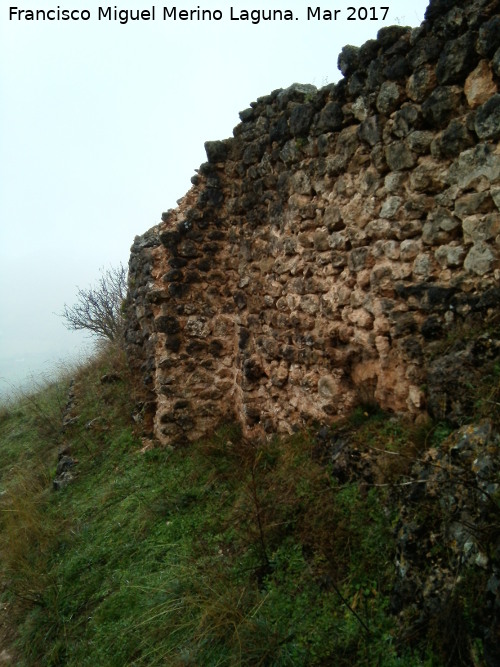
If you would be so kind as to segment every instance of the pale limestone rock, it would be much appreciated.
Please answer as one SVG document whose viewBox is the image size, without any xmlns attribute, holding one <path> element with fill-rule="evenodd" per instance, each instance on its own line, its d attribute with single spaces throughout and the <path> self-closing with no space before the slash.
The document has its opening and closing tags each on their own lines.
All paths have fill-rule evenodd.
<svg viewBox="0 0 500 667">
<path fill-rule="evenodd" d="M 464 219 L 462 224 L 465 243 L 475 243 L 479 241 L 486 241 L 494 239 L 500 232 L 500 213 L 492 213 L 487 215 L 473 215 Z"/>
<path fill-rule="evenodd" d="M 435 252 L 435 256 L 437 260 L 442 267 L 458 267 L 462 265 L 465 255 L 465 251 L 463 247 L 459 245 L 457 246 L 445 245 L 438 248 Z"/>
<path fill-rule="evenodd" d="M 464 90 L 468 103 L 471 108 L 475 109 L 483 104 L 493 95 L 497 92 L 497 86 L 494 80 L 492 71 L 487 60 L 481 60 L 476 68 L 467 78 L 464 85 Z"/>
<path fill-rule="evenodd" d="M 481 276 L 485 275 L 493 269 L 497 259 L 490 246 L 483 241 L 480 241 L 473 245 L 464 261 L 464 268 L 468 271 Z"/>
<path fill-rule="evenodd" d="M 333 376 L 329 375 L 325 375 L 319 379 L 318 384 L 318 392 L 321 398 L 328 400 L 334 399 L 337 395 L 339 391 L 339 387 L 338 382 Z"/>
<path fill-rule="evenodd" d="M 419 253 L 420 253 L 422 246 L 421 242 L 411 239 L 404 239 L 400 245 L 400 249 L 401 259 L 406 262 L 416 258 Z"/>
</svg>

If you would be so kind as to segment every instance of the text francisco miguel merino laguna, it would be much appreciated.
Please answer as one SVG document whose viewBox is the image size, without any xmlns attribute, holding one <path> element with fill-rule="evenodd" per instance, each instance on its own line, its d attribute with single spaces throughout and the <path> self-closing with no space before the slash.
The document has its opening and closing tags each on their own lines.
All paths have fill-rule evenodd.
<svg viewBox="0 0 500 667">
<path fill-rule="evenodd" d="M 243 9 L 231 7 L 227 10 L 215 9 L 202 9 L 198 6 L 191 9 L 179 9 L 175 6 L 158 8 L 154 6 L 149 9 L 121 9 L 116 6 L 98 7 L 96 13 L 86 9 L 67 9 L 59 7 L 47 9 L 25 9 L 15 6 L 9 6 L 9 20 L 14 21 L 88 21 L 92 19 L 114 21 L 125 24 L 131 21 L 154 21 L 157 17 L 161 20 L 168 21 L 219 21 L 226 17 L 233 21 L 248 21 L 254 24 L 258 24 L 262 21 L 288 21 L 299 20 L 299 16 L 290 9 Z M 347 7 L 347 20 L 385 20 L 390 7 Z M 337 9 L 324 9 L 320 7 L 303 7 L 300 17 L 308 20 L 333 21 L 343 18 L 343 10 Z"/>
</svg>

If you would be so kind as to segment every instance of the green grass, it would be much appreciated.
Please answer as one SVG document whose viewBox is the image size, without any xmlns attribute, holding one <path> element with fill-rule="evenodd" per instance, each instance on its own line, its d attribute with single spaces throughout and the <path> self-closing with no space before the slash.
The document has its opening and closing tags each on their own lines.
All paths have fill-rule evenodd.
<svg viewBox="0 0 500 667">
<path fill-rule="evenodd" d="M 134 430 L 133 382 L 121 357 L 109 352 L 76 371 L 76 421 L 66 432 L 60 428 L 69 382 L 65 378 L 3 409 L 0 415 L 0 557 L 1 601 L 8 609 L 10 650 L 19 666 L 110 667 L 168 665 L 198 667 L 364 665 L 403 667 L 442 663 L 397 650 L 398 624 L 387 608 L 394 575 L 393 527 L 396 518 L 387 501 L 387 489 L 335 483 L 311 434 L 259 443 L 244 440 L 236 427 L 228 425 L 209 438 L 179 449 L 146 449 Z M 410 434 L 406 426 L 379 413 L 359 412 L 346 427 L 356 429 L 361 447 L 401 451 Z M 69 447 L 77 461 L 75 481 L 60 491 L 50 489 L 60 447 Z M 118 374 L 112 383 L 100 381 L 104 373 Z"/>
</svg>

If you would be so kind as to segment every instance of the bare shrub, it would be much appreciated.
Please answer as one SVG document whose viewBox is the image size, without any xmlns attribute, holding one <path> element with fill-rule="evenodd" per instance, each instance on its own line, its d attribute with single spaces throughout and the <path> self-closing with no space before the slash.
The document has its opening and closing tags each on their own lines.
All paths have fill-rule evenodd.
<svg viewBox="0 0 500 667">
<path fill-rule="evenodd" d="M 87 289 L 78 288 L 77 297 L 77 303 L 72 306 L 65 304 L 61 316 L 65 321 L 65 326 L 71 330 L 87 330 L 99 338 L 117 342 L 122 341 L 124 328 L 123 304 L 127 294 L 127 269 L 120 263 L 117 267 L 113 267 L 105 271 L 101 269 L 101 275 L 96 285 Z"/>
</svg>

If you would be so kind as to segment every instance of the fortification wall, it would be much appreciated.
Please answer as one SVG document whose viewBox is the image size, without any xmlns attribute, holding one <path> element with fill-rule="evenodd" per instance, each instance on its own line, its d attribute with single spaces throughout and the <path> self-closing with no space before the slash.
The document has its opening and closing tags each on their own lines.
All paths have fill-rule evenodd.
<svg viewBox="0 0 500 667">
<path fill-rule="evenodd" d="M 159 224 L 135 240 L 131 250 L 127 344 L 130 358 L 143 375 L 153 432 L 160 441 L 174 443 L 199 437 L 226 419 L 238 419 L 248 433 L 289 432 L 312 422 L 330 422 L 360 402 L 375 401 L 385 409 L 417 415 L 429 409 L 425 387 L 433 343 L 444 340 L 460 321 L 486 319 L 498 313 L 500 266 L 500 4 L 498 0 L 450 1 L 432 1 L 421 28 L 387 27 L 360 48 L 345 46 L 338 60 L 344 79 L 319 90 L 310 85 L 296 85 L 260 98 L 242 113 L 232 139 L 206 143 L 207 158 L 177 209 L 164 213 Z"/>
</svg>

